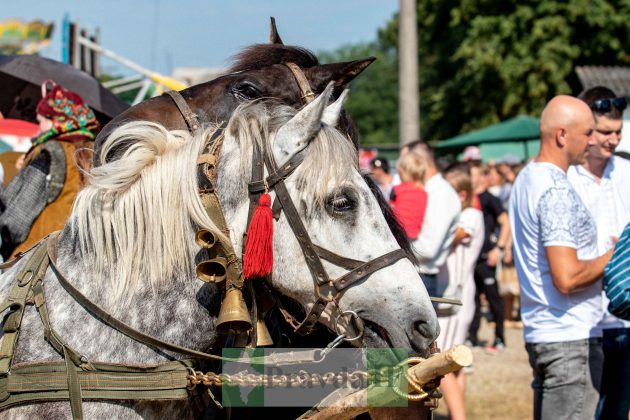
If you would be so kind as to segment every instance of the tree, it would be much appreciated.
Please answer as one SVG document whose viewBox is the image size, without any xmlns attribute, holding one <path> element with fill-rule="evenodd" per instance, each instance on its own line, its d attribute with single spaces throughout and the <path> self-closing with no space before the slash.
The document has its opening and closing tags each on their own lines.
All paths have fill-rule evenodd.
<svg viewBox="0 0 630 420">
<path fill-rule="evenodd" d="M 350 61 L 374 56 L 378 59 L 352 82 L 348 99 L 345 107 L 356 124 L 359 130 L 361 144 L 371 145 L 387 143 L 395 145 L 398 141 L 398 103 L 396 48 L 382 48 L 377 43 L 368 44 L 346 45 L 333 52 L 322 52 L 317 54 L 323 63 Z"/>
<path fill-rule="evenodd" d="M 626 0 L 568 0 L 562 1 L 502 0 L 418 0 L 418 34 L 420 69 L 420 98 L 423 138 L 441 139 L 520 114 L 538 115 L 547 101 L 557 93 L 576 94 L 581 88 L 574 72 L 575 65 L 627 65 L 630 60 L 625 48 L 630 42 L 630 2 Z M 398 36 L 398 18 L 394 17 L 380 33 L 376 48 L 386 51 L 396 48 Z M 362 78 L 361 83 L 375 83 L 373 79 Z"/>
</svg>

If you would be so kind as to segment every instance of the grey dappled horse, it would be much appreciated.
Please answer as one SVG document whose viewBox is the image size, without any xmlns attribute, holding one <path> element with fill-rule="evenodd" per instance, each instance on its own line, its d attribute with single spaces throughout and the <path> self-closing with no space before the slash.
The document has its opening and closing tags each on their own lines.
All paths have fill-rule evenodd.
<svg viewBox="0 0 630 420">
<path fill-rule="evenodd" d="M 193 238 L 199 227 L 220 233 L 205 213 L 197 192 L 196 161 L 214 127 L 192 136 L 183 130 L 170 131 L 155 123 L 133 122 L 121 125 L 103 142 L 99 157 L 102 164 L 91 172 L 91 184 L 79 193 L 71 217 L 59 239 L 57 266 L 73 285 L 94 302 L 130 326 L 165 341 L 201 351 L 216 351 L 217 336 L 214 329 L 220 298 L 215 285 L 201 283 L 195 276 L 195 259 L 200 250 Z M 247 189 L 254 147 L 262 147 L 267 141 L 279 166 L 304 149 L 304 162 L 286 180 L 287 189 L 313 242 L 345 257 L 367 261 L 399 248 L 377 203 L 358 170 L 354 146 L 334 126 L 341 108 L 338 104 L 329 104 L 330 89 L 298 113 L 291 107 L 259 101 L 237 107 L 226 129 L 218 167 L 217 189 L 230 231 L 230 239 L 238 253 L 247 221 L 249 201 Z M 339 302 L 341 309 L 355 311 L 366 323 L 365 337 L 356 345 L 407 347 L 425 355 L 438 333 L 437 320 L 430 300 L 412 263 L 404 258 L 346 290 Z M 132 364 L 155 364 L 183 356 L 145 346 L 100 323 L 66 293 L 49 269 L 44 281 L 52 326 L 66 342 L 90 360 Z M 272 289 L 300 303 L 306 311 L 314 301 L 313 282 L 297 241 L 284 216 L 279 218 L 274 233 L 274 272 L 269 282 Z M 187 401 L 120 403 L 83 401 L 85 418 L 177 418 L 198 416 L 197 406 Z M 44 340 L 42 325 L 33 307 L 27 308 L 15 356 L 15 364 L 60 359 L 60 355 Z M 71 417 L 67 401 L 16 407 L 2 414 L 6 417 Z M 1 278 L 0 300 L 4 300 L 23 260 Z M 324 264 L 331 277 L 341 276 L 346 270 L 328 263 Z M 332 328 L 332 321 L 324 312 L 323 323 Z"/>
</svg>

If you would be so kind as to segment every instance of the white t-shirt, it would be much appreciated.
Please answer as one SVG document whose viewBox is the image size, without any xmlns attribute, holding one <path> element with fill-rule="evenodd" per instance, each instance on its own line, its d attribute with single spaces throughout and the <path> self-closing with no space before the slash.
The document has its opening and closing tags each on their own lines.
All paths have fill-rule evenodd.
<svg viewBox="0 0 630 420">
<path fill-rule="evenodd" d="M 428 197 L 422 229 L 417 239 L 411 242 L 418 257 L 418 269 L 421 274 L 437 274 L 440 267 L 444 264 L 457 227 L 461 205 L 459 197 L 450 184 L 439 174 L 435 174 L 426 182 L 425 187 Z"/>
<path fill-rule="evenodd" d="M 608 161 L 599 183 L 594 176 L 582 166 L 574 166 L 570 167 L 567 174 L 570 182 L 595 219 L 598 237 L 597 246 L 597 255 L 601 255 L 607 252 L 612 246 L 611 236 L 619 237 L 624 228 L 630 221 L 630 161 L 614 156 Z M 630 328 L 630 322 L 619 319 L 608 313 L 607 309 L 609 301 L 604 294 L 603 298 L 604 318 L 600 323 L 600 328 Z"/>
<path fill-rule="evenodd" d="M 557 166 L 544 162 L 530 162 L 519 174 L 512 189 L 509 208 L 510 222 L 513 238 L 513 251 L 521 292 L 521 314 L 524 326 L 525 341 L 529 343 L 562 342 L 601 336 L 601 329 L 596 327 L 602 316 L 601 281 L 579 291 L 567 294 L 560 293 L 553 284 L 545 251 L 546 246 L 560 246 L 576 248 L 578 259 L 583 260 L 597 257 L 597 235 L 595 223 L 590 213 L 569 182 L 565 173 Z"/>
<path fill-rule="evenodd" d="M 458 226 L 471 236 L 466 238 L 456 247 L 452 247 L 444 264 L 437 275 L 438 291 L 445 291 L 439 294 L 446 298 L 461 300 L 462 305 L 438 304 L 438 319 L 441 331 L 437 341 L 440 348 L 446 350 L 456 345 L 463 344 L 465 340 L 474 315 L 475 307 L 474 297 L 475 293 L 474 270 L 485 238 L 483 213 L 477 209 L 471 207 L 465 209 L 461 212 Z M 452 310 L 452 315 L 439 316 L 442 308 Z"/>
</svg>

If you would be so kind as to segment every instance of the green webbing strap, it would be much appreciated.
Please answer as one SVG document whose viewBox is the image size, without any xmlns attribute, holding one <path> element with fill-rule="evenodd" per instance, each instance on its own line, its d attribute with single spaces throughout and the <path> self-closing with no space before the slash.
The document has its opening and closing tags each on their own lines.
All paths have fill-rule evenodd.
<svg viewBox="0 0 630 420">
<path fill-rule="evenodd" d="M 169 362 L 155 366 L 127 366 L 94 362 L 95 371 L 75 370 L 77 386 L 84 400 L 182 400 L 191 397 L 188 380 L 188 376 L 195 366 L 191 360 Z M 13 368 L 10 375 L 0 377 L 0 410 L 21 404 L 48 401 L 72 401 L 72 395 L 67 378 L 67 368 L 65 362 L 45 362 L 25 365 Z M 80 418 L 82 412 L 73 409 L 73 418 Z"/>
<path fill-rule="evenodd" d="M 79 382 L 77 368 L 71 360 L 65 346 L 64 348 L 64 355 L 66 370 L 66 377 L 71 409 L 73 420 L 83 420 L 81 386 Z"/>
<path fill-rule="evenodd" d="M 41 269 L 47 266 L 44 262 L 47 258 L 46 246 L 41 243 L 31 255 L 16 280 L 12 288 L 8 300 L 0 307 L 1 313 L 11 308 L 11 311 L 4 320 L 2 345 L 0 347 L 0 376 L 9 372 L 13 358 L 15 349 L 24 312 L 29 296 L 33 284 L 38 281 L 46 270 Z"/>
<path fill-rule="evenodd" d="M 46 339 L 57 352 L 65 358 L 69 358 L 75 366 L 79 367 L 83 370 L 94 370 L 94 368 L 89 361 L 66 343 L 53 328 L 50 321 L 47 309 L 45 296 L 42 282 L 38 282 L 33 287 L 33 299 L 41 320 L 44 327 L 44 335 Z"/>
</svg>

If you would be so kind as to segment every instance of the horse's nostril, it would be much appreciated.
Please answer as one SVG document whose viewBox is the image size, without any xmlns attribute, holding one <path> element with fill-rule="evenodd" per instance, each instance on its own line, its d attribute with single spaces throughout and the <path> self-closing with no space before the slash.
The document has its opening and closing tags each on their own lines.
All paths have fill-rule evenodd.
<svg viewBox="0 0 630 420">
<path fill-rule="evenodd" d="M 414 330 L 420 335 L 422 340 L 428 340 L 429 343 L 435 340 L 439 334 L 439 324 L 435 325 L 435 326 L 428 322 L 423 320 L 419 320 L 414 322 Z"/>
</svg>

